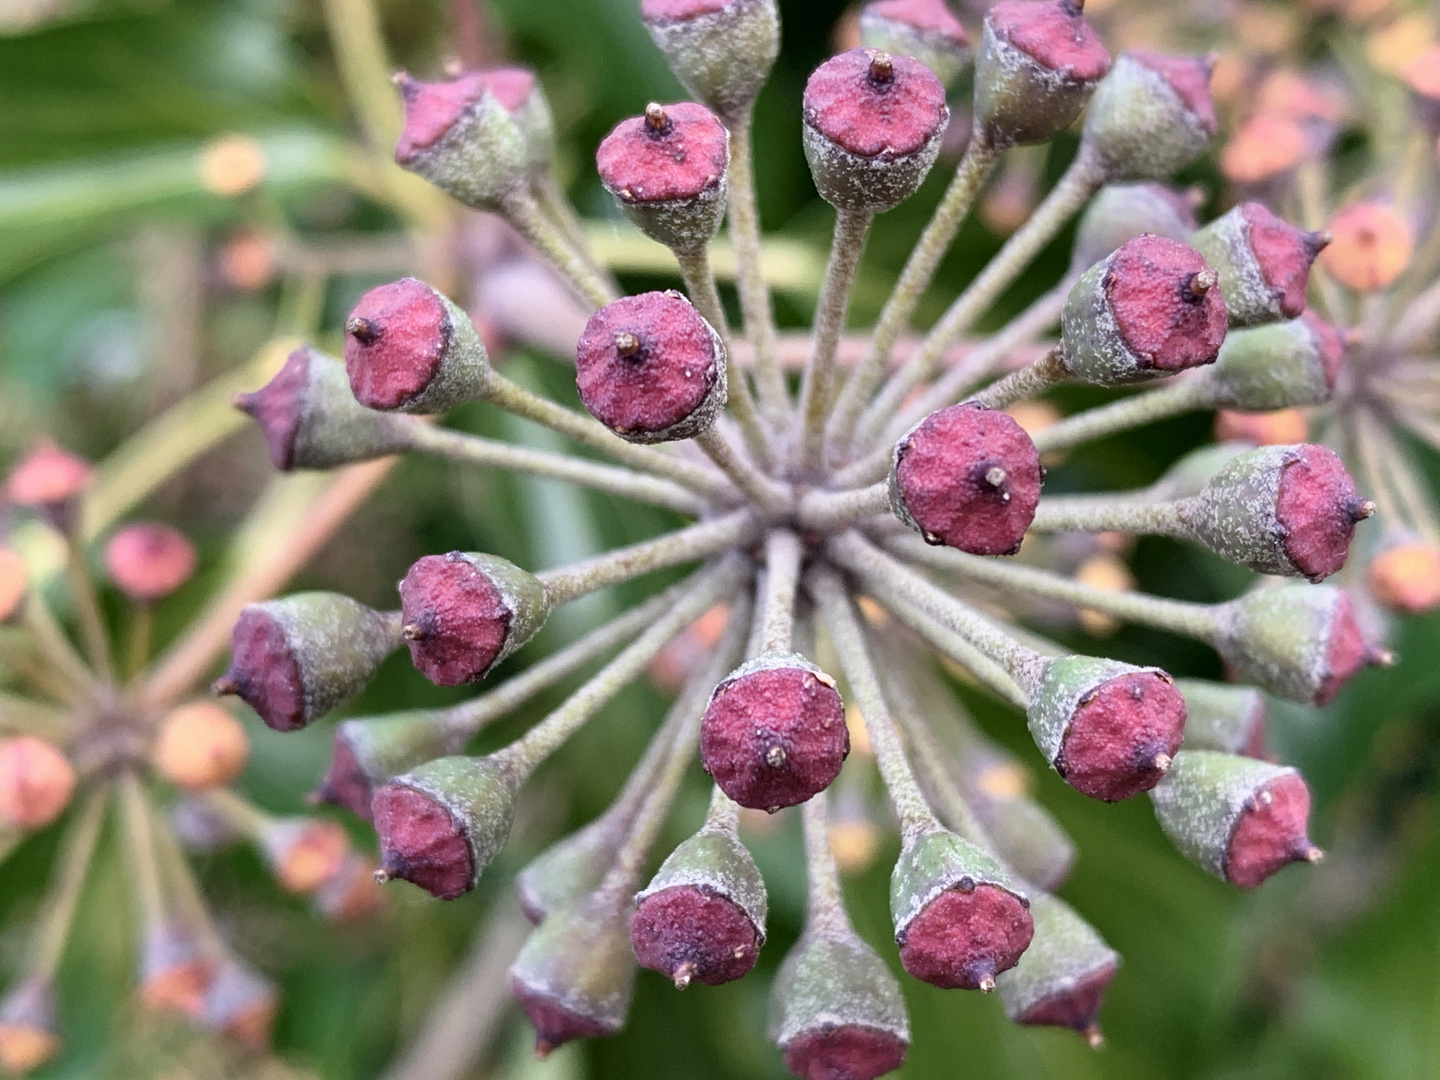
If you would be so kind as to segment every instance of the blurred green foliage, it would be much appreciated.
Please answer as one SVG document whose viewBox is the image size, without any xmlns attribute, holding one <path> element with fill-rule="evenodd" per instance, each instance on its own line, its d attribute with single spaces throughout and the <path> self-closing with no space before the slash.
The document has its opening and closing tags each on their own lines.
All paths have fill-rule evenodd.
<svg viewBox="0 0 1440 1080">
<path fill-rule="evenodd" d="M 306 235 L 386 232 L 397 222 L 350 187 L 354 133 L 317 4 L 303 0 L 102 0 L 61 6 L 56 20 L 0 39 L 0 453 L 7 458 L 43 431 L 100 455 L 174 393 L 172 368 L 153 376 L 166 324 L 142 236 L 199 245 L 195 267 L 213 293 L 182 385 L 232 367 L 305 304 L 281 286 L 242 296 L 213 289 L 213 245 L 242 224 L 283 225 Z M 1403 627 L 1396 670 L 1364 675 L 1338 704 L 1316 714 L 1275 709 L 1273 740 L 1316 791 L 1315 837 L 1332 855 L 1317 871 L 1291 870 L 1254 895 L 1241 895 L 1189 867 L 1163 840 L 1144 799 L 1111 808 L 1088 801 L 1049 775 L 1037 775 L 1039 793 L 1080 842 L 1081 860 L 1063 893 L 1126 957 L 1102 1016 L 1109 1044 L 1097 1055 L 1068 1033 L 1010 1027 L 994 999 L 938 991 L 905 979 L 915 1038 L 905 1077 L 1409 1078 L 1440 1075 L 1440 832 L 1436 826 L 1440 752 L 1440 617 Z M 380 930 L 318 931 L 299 905 L 281 896 L 248 853 L 206 860 L 204 879 L 231 936 L 285 985 L 276 1049 L 294 1065 L 337 1080 L 375 1075 L 411 1032 L 522 862 L 561 828 L 591 819 L 613 792 L 664 708 L 660 694 L 633 686 L 540 773 L 516 839 L 474 895 L 443 905 L 398 886 L 392 915 Z M 306 575 L 305 583 L 345 589 L 378 604 L 415 556 L 456 547 L 491 551 L 540 567 L 653 534 L 665 517 L 541 481 L 407 462 Z M 651 972 L 641 974 L 627 1032 L 533 1065 L 522 1049 L 527 1026 L 512 1012 L 491 1058 L 496 1076 L 747 1078 L 784 1075 L 763 1035 L 768 979 L 797 932 L 803 888 L 795 822 L 789 814 L 755 844 L 772 893 L 772 932 L 756 974 L 734 985 L 677 993 Z M 562 131 L 561 173 L 587 217 L 616 216 L 590 169 L 590 150 L 617 119 L 680 93 L 636 19 L 636 0 L 501 0 L 490 10 L 492 42 L 540 70 Z M 161 1075 L 160 1065 L 126 1036 L 128 919 L 119 907 L 121 867 L 107 863 L 91 887 L 65 977 L 68 1052 L 47 1076 Z M 785 2 L 786 50 L 758 111 L 762 204 L 767 227 L 822 250 L 832 213 L 814 196 L 799 147 L 799 97 L 806 73 L 828 52 L 840 3 Z M 188 483 L 161 489 L 155 506 L 216 545 L 266 471 L 259 442 L 250 432 L 226 447 Z M 1054 486 L 1098 490 L 1142 484 L 1209 432 L 1193 417 L 1090 448 L 1054 472 Z M 247 787 L 266 806 L 293 811 L 325 765 L 327 730 L 281 737 L 255 725 Z M 1242 585 L 1234 571 L 1163 540 L 1144 542 L 1133 565 L 1148 591 L 1203 600 L 1230 595 Z M 868 253 L 854 321 L 872 316 L 943 184 L 938 174 L 915 200 L 883 219 Z M 395 62 L 429 74 L 446 59 L 446 6 L 432 0 L 391 0 L 382 7 Z M 229 131 L 255 137 L 269 165 L 264 187 L 237 199 L 206 192 L 196 165 L 203 143 Z M 14 960 L 52 854 L 52 838 L 27 843 L 5 866 L 0 960 Z M 1116 654 L 1186 673 L 1219 674 L 1207 650 L 1160 635 L 1124 631 L 1110 642 Z M 394 657 L 352 712 L 452 700 Z M 886 853 L 849 890 L 857 926 L 876 944 L 888 937 Z M 971 221 L 946 262 L 932 312 L 982 265 L 1000 241 Z M 573 382 L 550 357 L 512 357 L 510 373 L 569 401 Z M 978 697 L 970 702 L 990 731 L 1025 755 L 1029 742 L 1019 718 Z M 612 596 L 550 626 L 521 664 L 619 605 Z M 1052 282 L 1065 258 L 1063 237 L 1006 300 L 1010 310 Z M 539 437 L 487 410 L 467 410 L 456 423 L 510 439 Z M 357 276 L 320 298 L 322 338 L 367 280 Z M 669 831 L 675 840 L 699 823 L 704 795 L 698 771 Z M 507 740 L 559 700 L 552 692 L 485 738 Z M 1062 139 L 1046 164 L 1053 177 L 1072 148 Z M 800 326 L 810 313 L 784 302 L 781 318 Z"/>
</svg>

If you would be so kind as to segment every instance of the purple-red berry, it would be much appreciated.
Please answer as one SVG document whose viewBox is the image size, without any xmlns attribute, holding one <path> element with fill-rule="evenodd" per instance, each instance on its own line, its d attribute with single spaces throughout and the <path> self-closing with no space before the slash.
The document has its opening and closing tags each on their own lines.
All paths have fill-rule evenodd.
<svg viewBox="0 0 1440 1080">
<path fill-rule="evenodd" d="M 1209 87 L 1211 60 L 1138 50 L 1122 53 L 1095 91 L 1084 124 L 1083 144 L 1109 180 L 1162 180 L 1200 155 L 1216 132 L 1217 122 Z"/>
<path fill-rule="evenodd" d="M 1006 555 L 1018 550 L 1038 504 L 1043 477 L 1039 455 L 1029 436 L 1010 415 L 969 402 L 936 411 L 916 425 L 896 446 L 890 481 L 890 501 L 895 514 L 932 544 L 941 544 L 977 555 Z"/>
<path fill-rule="evenodd" d="M 127 597 L 138 602 L 152 602 L 168 596 L 188 581 L 196 568 L 197 556 L 194 546 L 182 533 L 170 526 L 156 523 L 137 523 L 120 528 L 107 542 L 104 551 L 104 561 L 110 578 Z"/>
<path fill-rule="evenodd" d="M 1250 201 L 1241 204 L 1194 234 L 1189 241 L 1218 271 L 1231 326 L 1242 327 L 1295 318 L 1304 313 L 1310 266 L 1329 241 L 1328 234 L 1305 232 L 1278 217 L 1261 203 Z"/>
<path fill-rule="evenodd" d="M 1057 897 L 1042 893 L 1034 896 L 1031 908 L 1035 929 L 1033 940 L 1015 968 L 998 978 L 999 996 L 1009 1019 L 1020 1024 L 1068 1027 L 1084 1035 L 1094 1047 L 1102 1042 L 1097 1020 L 1105 989 L 1119 968 L 1120 958 L 1088 923 Z"/>
<path fill-rule="evenodd" d="M 780 50 L 779 14 L 775 0 L 642 0 L 639 8 L 642 21 L 678 79 L 698 99 L 733 126 L 747 116 Z"/>
<path fill-rule="evenodd" d="M 1312 581 L 1319 581 L 1342 568 L 1347 558 L 1355 524 L 1373 514 L 1374 505 L 1358 497 L 1355 484 L 1338 455 L 1327 447 L 1309 444 L 1293 448 L 1293 458 L 1284 466 L 1280 476 L 1275 513 L 1276 522 L 1284 532 L 1284 551 L 1299 573 Z"/>
<path fill-rule="evenodd" d="M 859 21 L 862 45 L 891 54 L 912 57 L 930 69 L 946 85 L 951 84 L 971 61 L 972 51 L 969 35 L 942 0 L 874 0 L 861 10 Z"/>
<path fill-rule="evenodd" d="M 577 385 L 582 402 L 592 415 L 616 434 L 634 443 L 652 443 L 690 438 L 710 429 L 726 401 L 726 351 L 717 333 L 687 299 L 674 291 L 643 293 L 613 302 L 591 316 L 577 344 Z"/>
<path fill-rule="evenodd" d="M 516 117 L 534 88 L 533 77 L 516 77 L 512 72 L 470 72 L 441 82 L 423 82 L 403 73 L 395 77 L 404 104 L 405 122 L 394 156 L 399 165 L 420 175 L 465 204 L 480 209 L 492 209 L 527 181 L 531 149 Z"/>
</svg>

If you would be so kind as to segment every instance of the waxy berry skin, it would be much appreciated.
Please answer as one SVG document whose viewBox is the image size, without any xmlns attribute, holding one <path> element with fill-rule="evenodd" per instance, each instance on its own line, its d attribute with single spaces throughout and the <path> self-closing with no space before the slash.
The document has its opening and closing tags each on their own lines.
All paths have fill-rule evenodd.
<svg viewBox="0 0 1440 1080">
<path fill-rule="evenodd" d="M 717 332 L 682 295 L 673 292 L 651 292 L 618 300 L 594 313 L 576 345 L 577 386 L 583 404 L 597 420 L 629 442 L 654 443 L 694 437 L 710 428 L 726 402 L 726 352 Z"/>
<path fill-rule="evenodd" d="M 986 989 L 992 986 L 996 975 L 1014 966 L 1032 938 L 1033 926 L 1026 906 L 1009 890 L 982 883 L 968 890 L 953 888 L 938 895 L 909 923 L 900 942 L 900 960 L 908 974 L 942 988 Z"/>
<path fill-rule="evenodd" d="M 402 73 L 396 77 L 404 106 L 405 124 L 394 155 L 397 164 L 423 177 L 469 207 L 493 210 L 526 184 L 531 163 L 527 134 L 518 122 L 523 80 L 508 76 L 492 79 L 487 73 L 471 71 L 449 80 L 425 83 Z"/>
<path fill-rule="evenodd" d="M 746 118 L 778 55 L 780 46 L 779 14 L 775 0 L 641 0 L 640 18 L 674 73 L 693 96 L 722 117 L 731 128 Z"/>
<path fill-rule="evenodd" d="M 743 977 L 754 966 L 763 939 L 744 910 L 732 900 L 696 886 L 673 886 L 641 898 L 631 922 L 631 944 L 640 965 L 664 974 L 683 985 L 693 979 L 715 986 Z"/>
<path fill-rule="evenodd" d="M 1194 159 L 1206 148 L 1218 128 L 1209 89 L 1210 63 L 1207 59 L 1136 50 L 1122 53 L 1094 92 L 1083 128 L 1083 143 L 1109 181 L 1164 180 Z"/>
<path fill-rule="evenodd" d="M 1014 555 L 1033 519 L 1044 477 L 1039 456 L 1029 436 L 1010 415 L 969 402 L 931 413 L 896 444 L 890 482 L 890 502 L 897 516 L 932 544 L 940 544 L 978 555 Z"/>
</svg>

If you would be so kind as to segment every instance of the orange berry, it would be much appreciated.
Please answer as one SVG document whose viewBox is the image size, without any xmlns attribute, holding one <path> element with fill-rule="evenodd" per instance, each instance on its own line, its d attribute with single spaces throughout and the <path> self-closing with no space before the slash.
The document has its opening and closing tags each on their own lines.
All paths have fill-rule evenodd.
<svg viewBox="0 0 1440 1080">
<path fill-rule="evenodd" d="M 75 770 L 63 753 L 50 743 L 33 736 L 19 736 L 0 742 L 0 822 L 24 829 L 40 828 L 54 821 L 70 802 L 76 783 Z"/>
<path fill-rule="evenodd" d="M 1364 292 L 1384 289 L 1396 280 L 1410 262 L 1414 241 L 1412 228 L 1394 209 L 1379 203 L 1362 201 L 1337 213 L 1328 226 L 1333 240 L 1318 258 L 1332 275 L 1350 288 Z"/>
<path fill-rule="evenodd" d="M 1288 445 L 1306 442 L 1308 437 L 1308 421 L 1304 412 L 1296 407 L 1263 413 L 1250 413 L 1221 409 L 1216 414 L 1215 434 L 1218 441 L 1245 440 L 1258 446 L 1273 445 Z"/>
<path fill-rule="evenodd" d="M 343 828 L 336 823 L 321 819 L 289 819 L 273 823 L 263 841 L 271 867 L 281 887 L 292 893 L 301 894 L 313 892 L 332 879 L 342 868 L 350 851 L 349 839 Z"/>
<path fill-rule="evenodd" d="M 152 759 L 157 770 L 176 785 L 193 791 L 229 784 L 241 774 L 248 758 L 248 742 L 242 725 L 227 709 L 215 703 L 201 701 L 177 708 L 162 720 L 152 752 Z"/>
<path fill-rule="evenodd" d="M 1293 119 L 1274 113 L 1259 113 L 1244 123 L 1225 146 L 1220 157 L 1220 167 L 1225 176 L 1234 183 L 1255 184 L 1278 176 L 1299 164 L 1305 155 L 1305 139 L 1303 129 Z"/>
<path fill-rule="evenodd" d="M 0 547 L 0 624 L 14 616 L 19 610 L 27 590 L 28 580 L 25 564 L 19 555 L 11 549 Z"/>
<path fill-rule="evenodd" d="M 384 891 L 374 877 L 377 866 L 373 859 L 358 853 L 349 853 L 337 870 L 315 893 L 315 908 L 323 917 L 338 923 L 355 921 L 373 916 L 384 906 Z"/>
<path fill-rule="evenodd" d="M 273 237 L 263 232 L 243 231 L 229 238 L 222 247 L 217 260 L 220 277 L 230 287 L 242 292 L 253 292 L 263 288 L 273 280 L 277 267 L 278 245 Z"/>
<path fill-rule="evenodd" d="M 1395 546 L 1381 552 L 1370 562 L 1367 573 L 1367 582 L 1372 593 L 1381 604 L 1394 610 L 1411 614 L 1423 613 L 1440 607 L 1440 546 L 1415 542 Z"/>
<path fill-rule="evenodd" d="M 215 195 L 226 197 L 234 197 L 250 191 L 264 179 L 268 165 L 263 149 L 256 141 L 244 135 L 226 134 L 211 140 L 201 150 L 197 166 L 202 186 Z"/>
</svg>

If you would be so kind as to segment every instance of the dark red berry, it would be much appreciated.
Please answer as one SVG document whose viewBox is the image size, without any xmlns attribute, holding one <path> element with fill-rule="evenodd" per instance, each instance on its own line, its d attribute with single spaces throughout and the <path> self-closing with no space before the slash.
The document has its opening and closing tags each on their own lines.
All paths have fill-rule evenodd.
<svg viewBox="0 0 1440 1080">
<path fill-rule="evenodd" d="M 1304 325 L 1309 329 L 1315 340 L 1327 383 L 1333 389 L 1346 352 L 1347 345 L 1345 337 L 1337 328 L 1323 320 L 1312 311 L 1307 309 L 1300 317 Z"/>
<path fill-rule="evenodd" d="M 1083 19 L 1081 5 L 1067 0 L 1055 3 L 1044 0 L 1002 0 L 987 11 L 986 20 L 996 35 L 1066 81 L 1077 82 L 1092 82 L 1104 76 L 1110 67 L 1110 56 L 1096 33 Z"/>
<path fill-rule="evenodd" d="M 1025 431 L 1009 414 L 964 402 L 933 413 L 908 433 L 897 446 L 891 484 L 892 504 L 901 518 L 919 530 L 927 541 L 979 555 L 1013 554 L 1019 547 L 1036 511 L 1043 479 L 1038 451 Z"/>
<path fill-rule="evenodd" d="M 597 168 L 605 187 L 626 203 L 648 203 L 695 199 L 719 185 L 728 167 L 728 133 L 723 124 L 704 106 L 692 103 L 649 106 L 644 116 L 624 120 L 614 128 L 597 149 Z"/>
<path fill-rule="evenodd" d="M 996 885 L 980 884 L 968 890 L 957 887 L 946 890 L 924 907 L 905 929 L 900 946 L 900 958 L 905 970 L 915 977 L 942 988 L 993 989 L 995 976 L 1016 964 L 1033 936 L 1033 921 L 1026 905 L 1013 893 Z"/>
<path fill-rule="evenodd" d="M 1288 771 L 1264 784 L 1242 812 L 1232 831 L 1225 857 L 1225 875 L 1230 882 L 1242 888 L 1255 888 L 1282 867 L 1296 861 L 1316 861 L 1321 854 L 1307 837 L 1310 792 L 1299 774 Z"/>
<path fill-rule="evenodd" d="M 1106 989 L 1118 969 L 1118 963 L 1113 961 L 1085 973 L 1065 986 L 1036 1001 L 1014 1018 L 1017 1023 L 1032 1025 L 1065 1026 L 1085 1035 L 1095 1042 L 1099 1039 L 1097 1020 Z"/>
<path fill-rule="evenodd" d="M 1186 716 L 1185 699 L 1172 682 L 1154 671 L 1135 671 L 1104 682 L 1083 699 L 1073 715 L 1054 766 L 1070 785 L 1086 795 L 1108 801 L 1118 801 L 1150 789 L 1159 781 L 1182 743 Z"/>
<path fill-rule="evenodd" d="M 1176 55 L 1141 49 L 1126 51 L 1128 57 L 1162 76 L 1205 132 L 1212 136 L 1218 127 L 1209 83 L 1213 64 L 1208 58 Z"/>
<path fill-rule="evenodd" d="M 396 150 L 396 161 L 401 164 L 409 163 L 418 152 L 438 142 L 468 108 L 478 101 L 488 89 L 505 110 L 513 113 L 523 105 L 536 85 L 533 72 L 523 68 L 501 68 L 485 71 L 468 71 L 453 79 L 437 82 L 424 82 L 403 74 L 396 77 L 405 104 L 405 123 Z"/>
<path fill-rule="evenodd" d="M 1349 679 L 1363 667 L 1377 662 L 1378 654 L 1368 641 L 1355 616 L 1353 604 L 1348 594 L 1341 593 L 1333 609 L 1324 652 L 1324 674 L 1314 698 L 1314 705 L 1324 705 L 1333 700 Z"/>
<path fill-rule="evenodd" d="M 236 687 L 234 691 L 254 709 L 269 727 L 282 731 L 298 730 L 306 725 L 305 690 L 300 659 L 284 626 L 266 608 L 256 605 L 243 610 L 232 632 L 232 662 L 225 678 Z"/>
<path fill-rule="evenodd" d="M 713 986 L 738 979 L 750 971 L 758 957 L 761 935 L 741 905 L 711 889 L 688 885 L 667 888 L 642 898 L 631 920 L 631 942 L 637 961 L 644 967 L 663 973 L 682 987 L 695 979 Z"/>
<path fill-rule="evenodd" d="M 479 680 L 487 673 L 505 646 L 513 614 L 496 582 L 463 553 L 453 552 L 446 555 L 425 556 L 412 565 L 399 586 L 405 635 L 414 666 L 432 682 L 441 686 L 454 686 Z"/>
<path fill-rule="evenodd" d="M 604 307 L 590 317 L 577 345 L 577 386 L 584 406 L 602 423 L 621 436 L 641 443 L 692 437 L 709 427 L 724 402 L 725 356 L 717 334 L 686 299 L 674 292 L 652 292 L 624 298 Z"/>
<path fill-rule="evenodd" d="M 811 74 L 804 93 L 804 122 L 843 150 L 860 157 L 892 160 L 913 154 L 929 144 L 943 129 L 948 118 L 944 86 L 929 69 L 910 57 L 888 55 L 873 49 L 856 48 L 829 59 Z"/>
<path fill-rule="evenodd" d="M 1115 320 L 1126 346 L 1158 371 L 1176 371 L 1213 362 L 1224 340 L 1228 323 L 1224 301 L 1216 285 L 1218 278 L 1199 253 L 1180 242 L 1148 234 L 1125 243 L 1111 258 L 1107 291 Z"/>
<path fill-rule="evenodd" d="M 1259 202 L 1249 201 L 1241 204 L 1240 211 L 1248 227 L 1248 241 L 1261 274 L 1269 288 L 1278 296 L 1281 313 L 1286 318 L 1300 317 L 1306 306 L 1306 294 L 1311 266 L 1329 238 L 1324 234 L 1303 231 L 1280 218 Z"/>
<path fill-rule="evenodd" d="M 331 762 L 317 789 L 315 797 L 318 801 L 346 808 L 363 820 L 371 821 L 374 790 L 369 778 L 359 764 L 349 742 L 338 727 L 333 737 Z"/>
<path fill-rule="evenodd" d="M 1312 581 L 1319 581 L 1342 568 L 1346 561 L 1355 525 L 1373 512 L 1374 506 L 1358 496 L 1355 485 L 1339 457 L 1325 446 L 1308 444 L 1295 448 L 1293 459 L 1281 470 L 1275 519 L 1284 532 L 1284 550 L 1298 571 Z"/>
<path fill-rule="evenodd" d="M 254 418 L 259 425 L 267 442 L 271 459 L 277 469 L 288 471 L 294 465 L 296 438 L 304 418 L 306 393 L 309 383 L 309 371 L 312 354 L 308 348 L 300 348 L 292 352 L 279 372 L 260 390 L 238 395 L 235 400 L 236 407 Z"/>
<path fill-rule="evenodd" d="M 104 553 L 105 564 L 111 580 L 132 600 L 145 602 L 157 600 L 169 595 L 190 579 L 194 572 L 197 558 L 194 546 L 182 533 L 172 527 L 156 523 L 138 523 L 121 528 L 107 542 Z"/>
<path fill-rule="evenodd" d="M 701 750 L 703 765 L 725 793 L 743 806 L 771 811 L 804 802 L 827 787 L 838 774 L 850 747 L 843 703 L 832 679 L 801 659 L 772 661 L 763 657 L 740 668 L 717 687 L 702 721 Z"/>
<path fill-rule="evenodd" d="M 475 869 L 471 848 L 463 828 L 441 802 L 431 795 L 401 784 L 389 783 L 376 790 L 372 804 L 373 819 L 380 843 L 381 869 L 386 876 L 410 881 L 440 899 L 454 899 L 473 887 Z"/>
<path fill-rule="evenodd" d="M 570 1009 L 556 996 L 544 990 L 526 986 L 512 977 L 511 982 L 512 992 L 526 1013 L 535 1031 L 535 1051 L 542 1058 L 558 1047 L 573 1040 L 602 1037 L 615 1033 L 608 1025 Z"/>
<path fill-rule="evenodd" d="M 784 1046 L 784 1059 L 787 1069 L 802 1080 L 870 1080 L 898 1069 L 904 1062 L 909 1044 L 891 1032 L 855 1024 L 845 1024 L 802 1033 Z"/>
<path fill-rule="evenodd" d="M 424 283 L 409 277 L 370 290 L 360 299 L 346 323 L 345 361 L 350 384 L 357 400 L 371 409 L 396 410 L 423 392 L 436 376 L 454 330 L 440 294 Z"/>
</svg>

